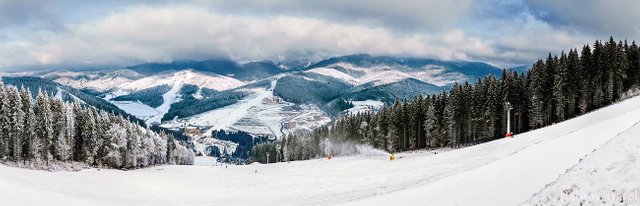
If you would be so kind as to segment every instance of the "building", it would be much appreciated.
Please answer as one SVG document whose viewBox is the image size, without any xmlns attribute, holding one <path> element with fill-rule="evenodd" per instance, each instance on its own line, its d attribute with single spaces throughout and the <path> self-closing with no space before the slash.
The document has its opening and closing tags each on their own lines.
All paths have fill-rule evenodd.
<svg viewBox="0 0 640 206">
<path fill-rule="evenodd" d="M 281 97 L 275 96 L 271 96 L 273 97 L 266 97 L 262 99 L 262 104 L 283 104 L 285 103 L 283 99 Z"/>
<path fill-rule="evenodd" d="M 186 135 L 194 137 L 199 136 L 203 133 L 202 132 L 198 127 L 188 126 L 183 129 L 183 133 Z"/>
<path fill-rule="evenodd" d="M 287 129 L 291 129 L 296 127 L 296 122 L 284 122 L 283 125 L 284 128 Z"/>
</svg>

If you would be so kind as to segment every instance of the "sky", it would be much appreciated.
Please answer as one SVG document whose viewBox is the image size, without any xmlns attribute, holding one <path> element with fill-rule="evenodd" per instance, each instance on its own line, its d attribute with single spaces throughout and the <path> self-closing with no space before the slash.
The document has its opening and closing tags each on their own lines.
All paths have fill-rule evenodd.
<svg viewBox="0 0 640 206">
<path fill-rule="evenodd" d="M 548 54 L 579 47 L 599 39 L 607 40 L 611 35 L 616 39 L 640 40 L 640 0 L 407 0 L 403 1 L 391 0 L 235 0 L 231 1 L 213 0 L 184 0 L 96 1 L 74 0 L 43 1 L 37 0 L 0 0 L 0 71 L 61 68 L 88 68 L 124 66 L 149 62 L 169 62 L 174 60 L 223 58 L 241 62 L 266 60 L 277 61 L 315 60 L 336 56 L 363 53 L 381 55 L 431 58 L 445 60 L 484 61 L 503 68 L 530 63 Z"/>
</svg>

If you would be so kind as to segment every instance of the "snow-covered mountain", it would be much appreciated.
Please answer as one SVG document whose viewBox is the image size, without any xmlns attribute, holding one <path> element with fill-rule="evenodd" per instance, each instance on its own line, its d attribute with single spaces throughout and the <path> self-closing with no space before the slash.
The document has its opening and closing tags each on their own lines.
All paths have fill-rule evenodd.
<svg viewBox="0 0 640 206">
<path fill-rule="evenodd" d="M 233 77 L 242 81 L 253 81 L 262 79 L 288 71 L 289 65 L 287 64 L 283 64 L 277 65 L 270 61 L 260 61 L 244 63 L 221 59 L 212 59 L 210 60 L 200 61 L 188 60 L 176 61 L 168 63 L 147 63 L 128 67 L 127 68 L 145 75 L 153 75 L 158 73 L 178 71 L 188 69 L 196 71 L 219 74 L 226 76 Z"/>
<path fill-rule="evenodd" d="M 456 82 L 473 81 L 490 74 L 499 76 L 503 69 L 484 63 L 478 62 L 450 61 L 441 61 L 429 59 L 415 58 L 406 58 L 383 56 L 372 56 L 363 54 L 330 58 L 310 66 L 306 71 L 334 77 L 358 85 L 368 83 L 375 85 L 387 84 L 410 78 L 418 79 L 427 83 L 439 86 L 446 86 Z"/>
<path fill-rule="evenodd" d="M 190 69 L 182 70 L 150 76 L 123 84 L 117 87 L 117 88 L 128 91 L 136 91 L 163 85 L 183 85 L 187 84 L 194 85 L 200 88 L 207 88 L 219 91 L 222 91 L 235 88 L 244 85 L 243 82 L 234 78 L 217 74 L 208 74 Z"/>
</svg>

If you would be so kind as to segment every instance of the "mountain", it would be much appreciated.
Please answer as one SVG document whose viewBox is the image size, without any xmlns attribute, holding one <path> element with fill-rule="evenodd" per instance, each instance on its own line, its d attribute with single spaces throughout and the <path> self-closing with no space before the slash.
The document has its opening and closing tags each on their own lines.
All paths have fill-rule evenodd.
<svg viewBox="0 0 640 206">
<path fill-rule="evenodd" d="M 499 68 L 486 63 L 478 62 L 454 61 L 444 61 L 431 59 L 408 57 L 373 56 L 365 54 L 358 54 L 331 58 L 324 60 L 308 67 L 308 71 L 329 75 L 338 75 L 360 84 L 375 81 L 383 83 L 388 83 L 398 80 L 412 77 L 435 85 L 442 86 L 461 81 L 474 81 L 487 75 L 494 75 L 499 76 L 503 70 Z"/>
<path fill-rule="evenodd" d="M 193 68 L 169 72 L 169 71 L 155 75 L 150 76 L 126 83 L 114 88 L 112 92 L 105 96 L 105 98 L 121 108 L 142 119 L 147 120 L 147 123 L 159 123 L 175 104 L 210 97 L 212 93 L 215 93 L 239 87 L 246 83 L 231 77 L 213 73 L 207 73 L 193 70 Z"/>
<path fill-rule="evenodd" d="M 163 73 L 156 75 L 150 76 L 140 79 L 118 86 L 119 89 L 133 91 L 164 85 L 174 85 L 178 84 L 182 85 L 187 84 L 198 86 L 200 88 L 207 88 L 222 91 L 238 87 L 245 84 L 241 81 L 234 78 L 214 73 L 206 73 L 200 72 L 190 69 L 186 69 L 173 72 Z"/>
<path fill-rule="evenodd" d="M 359 101 L 374 100 L 388 104 L 398 100 L 411 99 L 418 95 L 424 95 L 438 93 L 449 89 L 453 83 L 468 81 L 473 82 L 487 75 L 499 76 L 503 70 L 488 64 L 479 62 L 445 61 L 417 58 L 407 58 L 359 54 L 326 59 L 310 66 L 302 71 L 285 73 L 282 78 L 278 79 L 274 94 L 283 98 L 288 101 L 300 104 L 317 104 L 327 112 L 331 114 L 337 114 L 346 108 L 335 106 L 338 101 Z"/>
<path fill-rule="evenodd" d="M 176 61 L 169 63 L 149 63 L 132 66 L 127 68 L 145 75 L 151 75 L 163 72 L 167 72 L 178 71 L 186 69 L 191 69 L 197 71 L 214 73 L 231 77 L 244 81 L 258 80 L 288 71 L 269 61 L 251 62 L 244 64 L 228 60 L 211 59 L 213 60 L 198 61 L 188 60 Z"/>
<path fill-rule="evenodd" d="M 258 61 L 243 63 L 220 59 L 214 59 L 202 61 L 186 60 L 167 63 L 146 63 L 113 70 L 77 72 L 64 71 L 38 72 L 31 74 L 81 90 L 81 92 L 102 98 L 112 105 L 151 124 L 176 119 L 191 119 L 198 117 L 195 123 L 205 126 L 219 122 L 238 128 L 236 124 L 218 119 L 216 111 L 209 115 L 204 115 L 216 110 L 225 111 L 234 116 L 231 120 L 244 121 L 248 118 L 264 122 L 277 137 L 282 135 L 274 131 L 281 130 L 281 122 L 272 122 L 266 117 L 253 117 L 251 112 L 247 113 L 233 110 L 254 108 L 268 110 L 267 106 L 259 104 L 262 98 L 282 98 L 286 103 L 297 107 L 281 106 L 282 111 L 309 112 L 315 114 L 320 119 L 325 119 L 318 112 L 331 116 L 336 116 L 356 105 L 363 108 L 392 103 L 397 100 L 411 99 L 418 95 L 428 95 L 448 90 L 454 82 L 474 81 L 486 75 L 500 75 L 502 70 L 489 64 L 479 62 L 447 61 L 410 57 L 372 56 L 364 54 L 358 54 L 325 59 L 315 63 L 307 60 L 295 60 L 278 62 L 270 61 Z M 282 113 L 278 121 L 290 121 L 293 116 Z M 305 109 L 298 106 L 313 105 L 315 109 Z M 299 124 L 311 123 L 302 119 Z M 203 115 L 211 119 L 202 119 Z"/>
<path fill-rule="evenodd" d="M 119 70 L 107 71 L 72 72 L 71 71 L 51 72 L 38 75 L 37 76 L 79 89 L 85 90 L 97 94 L 101 94 L 121 85 L 125 84 L 144 77 L 144 75 L 128 69 L 117 69 Z"/>
</svg>

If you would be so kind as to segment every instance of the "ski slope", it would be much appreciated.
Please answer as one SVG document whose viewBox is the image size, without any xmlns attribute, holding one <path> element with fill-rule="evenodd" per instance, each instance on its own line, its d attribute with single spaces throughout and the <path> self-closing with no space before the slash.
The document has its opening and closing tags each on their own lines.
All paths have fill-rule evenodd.
<svg viewBox="0 0 640 206">
<path fill-rule="evenodd" d="M 0 199 L 7 205 L 101 205 L 340 205 L 478 205 L 561 204 L 552 200 L 537 201 L 541 195 L 558 193 L 566 185 L 578 184 L 584 191 L 575 194 L 592 194 L 600 188 L 610 189 L 620 187 L 617 191 L 638 192 L 640 181 L 637 174 L 630 175 L 640 167 L 638 163 L 640 141 L 636 140 L 640 133 L 640 96 L 574 119 L 507 139 L 502 139 L 461 149 L 440 152 L 436 154 L 426 151 L 396 154 L 397 160 L 389 161 L 387 156 L 375 152 L 354 156 L 264 165 L 259 164 L 223 167 L 203 166 L 165 166 L 128 171 L 90 169 L 79 172 L 53 172 L 36 171 L 0 166 Z M 603 176 L 589 174 L 594 168 L 603 171 Z M 627 196 L 627 203 L 634 204 L 633 196 Z M 611 166 L 613 172 L 605 172 Z M 612 183 L 609 187 L 601 186 Z"/>
</svg>

